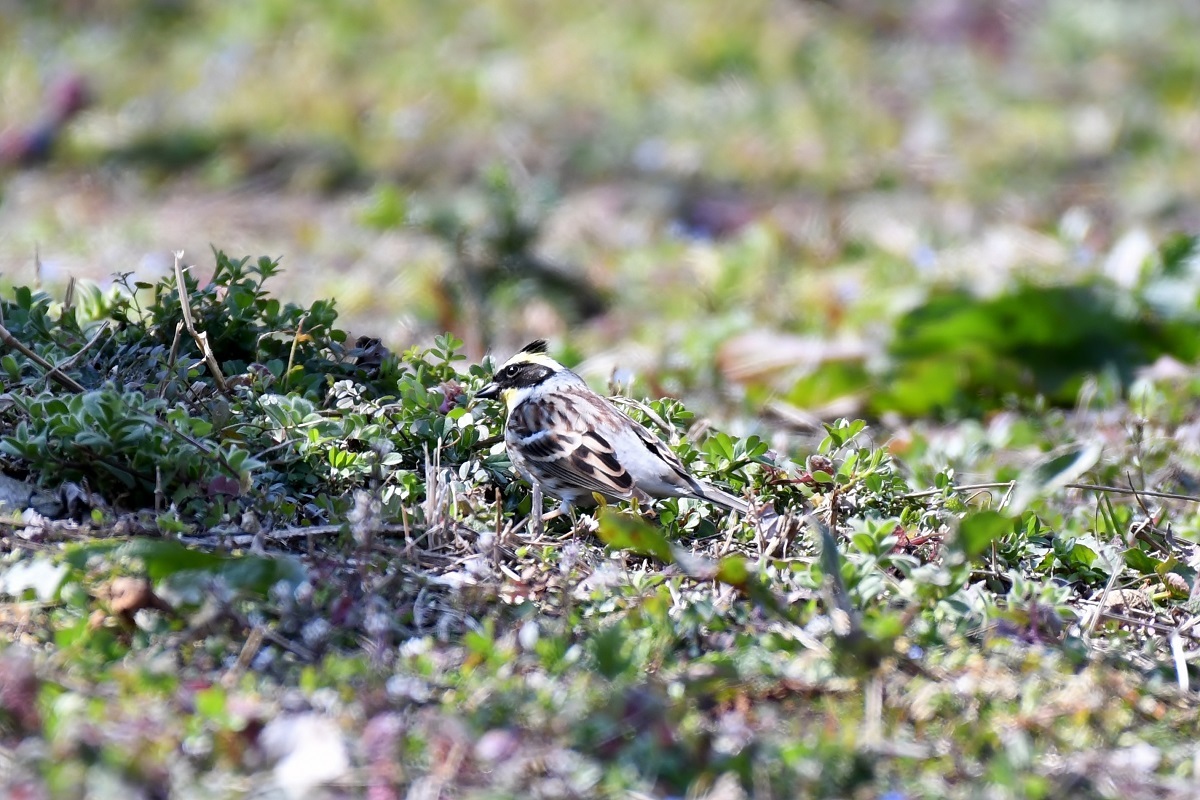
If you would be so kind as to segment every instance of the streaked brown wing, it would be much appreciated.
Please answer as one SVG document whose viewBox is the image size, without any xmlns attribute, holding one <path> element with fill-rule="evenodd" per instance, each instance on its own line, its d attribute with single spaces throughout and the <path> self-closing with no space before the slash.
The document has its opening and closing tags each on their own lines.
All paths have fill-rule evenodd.
<svg viewBox="0 0 1200 800">
<path fill-rule="evenodd" d="M 589 428 L 588 421 L 612 413 L 599 398 L 584 392 L 561 391 L 546 399 L 528 399 L 511 412 L 508 423 L 509 434 L 517 439 L 528 469 L 536 475 L 613 498 L 628 498 L 636 494 L 632 477 L 616 458 L 612 445 L 602 433 Z"/>
</svg>

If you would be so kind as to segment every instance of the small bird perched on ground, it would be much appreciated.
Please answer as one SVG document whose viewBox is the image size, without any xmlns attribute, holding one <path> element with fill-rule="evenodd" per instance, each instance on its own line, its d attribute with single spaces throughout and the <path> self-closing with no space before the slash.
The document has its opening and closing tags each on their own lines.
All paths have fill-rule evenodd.
<svg viewBox="0 0 1200 800">
<path fill-rule="evenodd" d="M 515 467 L 535 488 L 535 525 L 540 511 L 539 495 L 542 490 L 569 505 L 594 506 L 596 493 L 607 500 L 666 498 L 676 497 L 701 499 L 745 515 L 751 509 L 745 501 L 691 475 L 678 457 L 657 437 L 602 396 L 591 390 L 582 378 L 547 355 L 546 340 L 531 342 L 494 372 L 493 380 L 475 394 L 480 399 L 502 398 L 506 405 L 505 445 Z"/>
</svg>

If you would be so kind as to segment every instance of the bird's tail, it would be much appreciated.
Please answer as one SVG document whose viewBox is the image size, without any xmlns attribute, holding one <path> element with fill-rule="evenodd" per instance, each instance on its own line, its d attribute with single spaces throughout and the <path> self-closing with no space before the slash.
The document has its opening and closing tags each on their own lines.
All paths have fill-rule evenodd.
<svg viewBox="0 0 1200 800">
<path fill-rule="evenodd" d="M 709 502 L 744 515 L 750 513 L 750 507 L 747 502 L 723 490 L 709 484 L 701 483 L 696 481 L 696 493 Z"/>
</svg>

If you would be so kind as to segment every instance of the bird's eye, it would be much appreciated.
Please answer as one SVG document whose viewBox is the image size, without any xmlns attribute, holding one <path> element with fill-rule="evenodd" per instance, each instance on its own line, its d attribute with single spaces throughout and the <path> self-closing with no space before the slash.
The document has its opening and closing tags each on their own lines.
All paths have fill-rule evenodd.
<svg viewBox="0 0 1200 800">
<path fill-rule="evenodd" d="M 511 378 L 515 377 L 518 373 L 518 367 L 515 365 L 510 365 L 501 370 L 501 376 L 505 378 Z"/>
</svg>

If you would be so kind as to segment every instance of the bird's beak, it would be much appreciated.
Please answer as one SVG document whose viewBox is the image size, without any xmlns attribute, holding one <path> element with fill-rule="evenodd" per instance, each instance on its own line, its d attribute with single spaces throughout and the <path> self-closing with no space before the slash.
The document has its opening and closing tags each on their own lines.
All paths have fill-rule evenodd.
<svg viewBox="0 0 1200 800">
<path fill-rule="evenodd" d="M 492 381 L 476 392 L 475 397 L 477 399 L 492 399 L 498 396 L 500 392 L 500 386 L 494 381 Z"/>
</svg>

